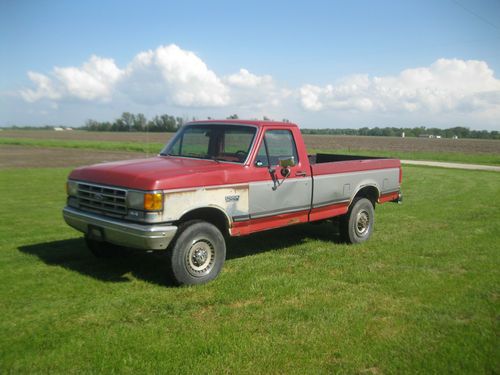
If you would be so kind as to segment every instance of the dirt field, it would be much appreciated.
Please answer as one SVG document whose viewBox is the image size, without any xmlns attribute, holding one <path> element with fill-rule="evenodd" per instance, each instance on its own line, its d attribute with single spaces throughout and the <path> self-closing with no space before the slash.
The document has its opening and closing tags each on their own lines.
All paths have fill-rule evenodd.
<svg viewBox="0 0 500 375">
<path fill-rule="evenodd" d="M 64 148 L 43 148 L 18 146 L 0 145 L 0 169 L 7 168 L 67 167 L 74 167 L 104 162 L 138 158 L 145 157 L 145 154 L 134 152 L 108 151 L 103 151 L 93 150 L 89 152 L 76 149 Z"/>
<path fill-rule="evenodd" d="M 427 151 L 473 153 L 500 153 L 500 140 L 452 139 L 405 138 L 393 137 L 336 136 L 320 135 L 306 135 L 304 139 L 308 148 L 330 150 L 334 149 L 367 150 L 406 151 Z M 173 133 L 131 133 L 72 131 L 43 131 L 5 130 L 0 133 L 0 137 L 17 138 L 32 138 L 43 139 L 113 141 L 144 142 L 166 143 Z"/>
<path fill-rule="evenodd" d="M 460 139 L 440 139 L 418 138 L 382 137 L 356 136 L 335 136 L 305 135 L 305 141 L 308 148 L 321 149 L 338 149 L 388 151 L 411 151 L 448 152 L 475 153 L 500 153 L 500 141 L 496 140 Z"/>
<path fill-rule="evenodd" d="M 130 133 L 126 132 L 92 132 L 75 130 L 71 131 L 29 130 L 5 130 L 0 132 L 0 138 L 28 138 L 45 139 L 68 140 L 80 140 L 103 141 L 134 142 L 148 142 L 166 143 L 174 133 L 154 133 L 134 132 Z"/>
</svg>

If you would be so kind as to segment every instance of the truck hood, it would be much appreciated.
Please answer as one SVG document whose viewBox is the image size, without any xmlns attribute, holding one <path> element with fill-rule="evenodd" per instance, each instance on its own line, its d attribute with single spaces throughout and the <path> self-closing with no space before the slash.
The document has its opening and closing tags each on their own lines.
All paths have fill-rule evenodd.
<svg viewBox="0 0 500 375">
<path fill-rule="evenodd" d="M 72 171 L 69 177 L 71 179 L 100 184 L 143 190 L 157 190 L 174 189 L 203 186 L 218 185 L 237 182 L 234 178 L 247 168 L 243 165 L 199 159 L 182 158 L 167 156 L 158 156 L 152 158 L 131 160 L 99 164 L 78 168 Z M 231 174 L 231 182 L 227 179 Z"/>
</svg>

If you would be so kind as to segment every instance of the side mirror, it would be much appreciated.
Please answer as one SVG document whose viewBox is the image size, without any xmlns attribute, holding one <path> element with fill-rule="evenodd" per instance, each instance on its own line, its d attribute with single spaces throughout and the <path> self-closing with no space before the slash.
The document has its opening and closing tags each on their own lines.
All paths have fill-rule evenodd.
<svg viewBox="0 0 500 375">
<path fill-rule="evenodd" d="M 295 166 L 295 161 L 293 156 L 289 156 L 291 157 L 281 158 L 279 160 L 279 167 L 281 167 L 281 173 L 283 177 L 287 178 L 290 174 L 291 173 L 290 168 L 291 167 Z"/>
</svg>

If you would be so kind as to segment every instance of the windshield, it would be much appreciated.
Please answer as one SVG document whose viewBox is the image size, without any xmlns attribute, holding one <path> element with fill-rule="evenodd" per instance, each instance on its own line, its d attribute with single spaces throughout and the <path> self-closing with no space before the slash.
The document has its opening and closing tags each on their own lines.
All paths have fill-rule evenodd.
<svg viewBox="0 0 500 375">
<path fill-rule="evenodd" d="M 231 162 L 241 163 L 245 162 L 250 150 L 256 131 L 256 127 L 237 125 L 200 124 L 196 125 L 187 125 L 181 129 L 162 151 L 159 155 L 168 156 L 177 156 L 206 159 L 210 159 Z"/>
</svg>

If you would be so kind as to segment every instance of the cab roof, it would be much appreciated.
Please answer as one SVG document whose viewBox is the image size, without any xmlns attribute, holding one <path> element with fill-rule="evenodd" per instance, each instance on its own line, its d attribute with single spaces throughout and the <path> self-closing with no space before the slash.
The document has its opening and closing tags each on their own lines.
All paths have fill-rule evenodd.
<svg viewBox="0 0 500 375">
<path fill-rule="evenodd" d="M 289 128 L 292 127 L 298 127 L 296 124 L 289 122 L 267 121 L 255 120 L 226 119 L 222 120 L 212 120 L 192 121 L 185 124 L 212 124 L 216 125 L 218 124 L 225 125 L 223 124 L 244 125 L 248 125 L 260 127 L 272 127 L 281 126 Z"/>
</svg>

